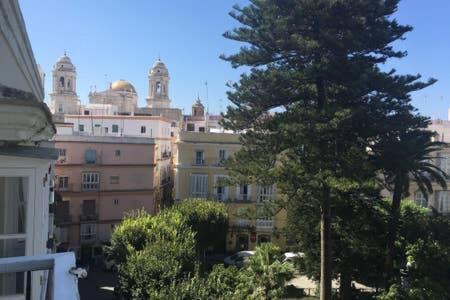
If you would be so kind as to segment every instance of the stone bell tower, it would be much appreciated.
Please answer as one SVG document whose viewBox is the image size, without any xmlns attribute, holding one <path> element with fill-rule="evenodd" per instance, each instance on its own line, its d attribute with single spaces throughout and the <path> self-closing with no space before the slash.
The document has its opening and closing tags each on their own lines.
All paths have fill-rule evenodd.
<svg viewBox="0 0 450 300">
<path fill-rule="evenodd" d="M 78 96 L 76 93 L 76 68 L 72 63 L 70 58 L 65 53 L 55 64 L 52 71 L 53 77 L 52 79 L 53 87 L 52 93 L 50 93 L 51 101 L 51 112 L 56 115 L 69 114 L 77 114 L 78 112 L 79 101 Z"/>
<path fill-rule="evenodd" d="M 149 73 L 149 91 L 148 96 L 146 99 L 147 103 L 147 107 L 152 108 L 170 108 L 169 89 L 169 74 L 167 69 L 164 63 L 159 59 L 154 63 L 154 64 Z"/>
</svg>

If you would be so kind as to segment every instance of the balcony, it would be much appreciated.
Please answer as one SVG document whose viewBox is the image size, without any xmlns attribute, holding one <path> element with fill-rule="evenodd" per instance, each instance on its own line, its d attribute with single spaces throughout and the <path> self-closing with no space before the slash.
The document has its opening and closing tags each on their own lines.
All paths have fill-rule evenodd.
<svg viewBox="0 0 450 300">
<path fill-rule="evenodd" d="M 244 219 L 238 218 L 240 219 L 236 219 L 235 225 L 238 227 L 247 228 L 245 227 L 250 227 L 251 225 L 251 221 L 248 219 Z"/>
<path fill-rule="evenodd" d="M 213 199 L 220 202 L 227 202 L 229 201 L 228 197 L 226 193 L 217 193 L 213 195 Z"/>
<path fill-rule="evenodd" d="M 271 219 L 256 219 L 256 227 L 257 229 L 266 230 L 272 230 L 273 228 L 273 220 Z"/>
<path fill-rule="evenodd" d="M 79 218 L 80 222 L 86 222 L 93 221 L 97 221 L 99 217 L 97 212 L 90 212 L 88 213 L 83 213 L 79 215 Z"/>
<path fill-rule="evenodd" d="M 192 164 L 192 166 L 206 166 L 206 163 L 204 159 L 196 159 Z"/>
<path fill-rule="evenodd" d="M 24 272 L 24 280 L 26 275 L 26 283 L 24 287 L 24 294 L 14 295 L 0 296 L 0 299 L 54 299 L 79 300 L 77 273 L 82 277 L 86 277 L 87 273 L 75 268 L 75 256 L 73 252 L 50 254 L 35 256 L 22 256 L 16 257 L 0 258 L 0 274 L 16 273 L 20 273 Z M 30 288 L 37 279 L 41 282 L 40 291 L 34 291 Z M 44 271 L 43 276 L 32 276 L 32 271 Z"/>
</svg>

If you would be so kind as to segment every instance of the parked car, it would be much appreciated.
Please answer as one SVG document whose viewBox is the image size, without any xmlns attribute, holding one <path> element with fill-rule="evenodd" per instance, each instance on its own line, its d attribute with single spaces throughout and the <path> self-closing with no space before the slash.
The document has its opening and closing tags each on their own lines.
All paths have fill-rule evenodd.
<svg viewBox="0 0 450 300">
<path fill-rule="evenodd" d="M 254 251 L 240 251 L 233 255 L 229 256 L 224 259 L 224 262 L 225 266 L 232 266 L 241 267 L 243 266 L 245 261 L 251 256 L 254 255 Z"/>
<path fill-rule="evenodd" d="M 289 262 L 293 263 L 297 260 L 296 259 L 304 256 L 304 253 L 298 252 L 299 253 L 291 252 L 287 252 L 283 254 L 283 262 Z"/>
</svg>

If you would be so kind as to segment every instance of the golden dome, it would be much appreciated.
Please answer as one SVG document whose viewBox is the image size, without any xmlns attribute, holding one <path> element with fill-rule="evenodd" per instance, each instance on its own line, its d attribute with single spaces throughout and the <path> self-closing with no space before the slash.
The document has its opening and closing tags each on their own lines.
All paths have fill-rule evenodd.
<svg viewBox="0 0 450 300">
<path fill-rule="evenodd" d="M 136 93 L 136 91 L 133 85 L 130 83 L 122 79 L 121 79 L 112 83 L 111 88 L 111 90 L 116 91 L 130 91 L 134 93 Z"/>
</svg>

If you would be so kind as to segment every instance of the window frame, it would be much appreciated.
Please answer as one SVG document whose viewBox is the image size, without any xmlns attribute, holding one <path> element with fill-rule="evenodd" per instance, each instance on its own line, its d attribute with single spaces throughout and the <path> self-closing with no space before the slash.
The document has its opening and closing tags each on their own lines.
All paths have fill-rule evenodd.
<svg viewBox="0 0 450 300">
<path fill-rule="evenodd" d="M 194 198 L 205 199 L 208 197 L 209 183 L 209 178 L 208 174 L 191 173 L 189 177 L 189 194 L 191 198 Z M 199 190 L 198 187 L 203 187 Z M 195 179 L 195 182 L 192 181 Z"/>
<path fill-rule="evenodd" d="M 98 172 L 82 172 L 81 177 L 82 175 L 81 185 L 82 191 L 98 191 L 100 188 L 100 173 Z M 85 181 L 85 177 L 90 177 L 91 180 L 87 181 Z M 95 179 L 96 179 L 96 181 L 92 180 Z M 90 175 L 92 176 L 87 176 Z"/>
</svg>

